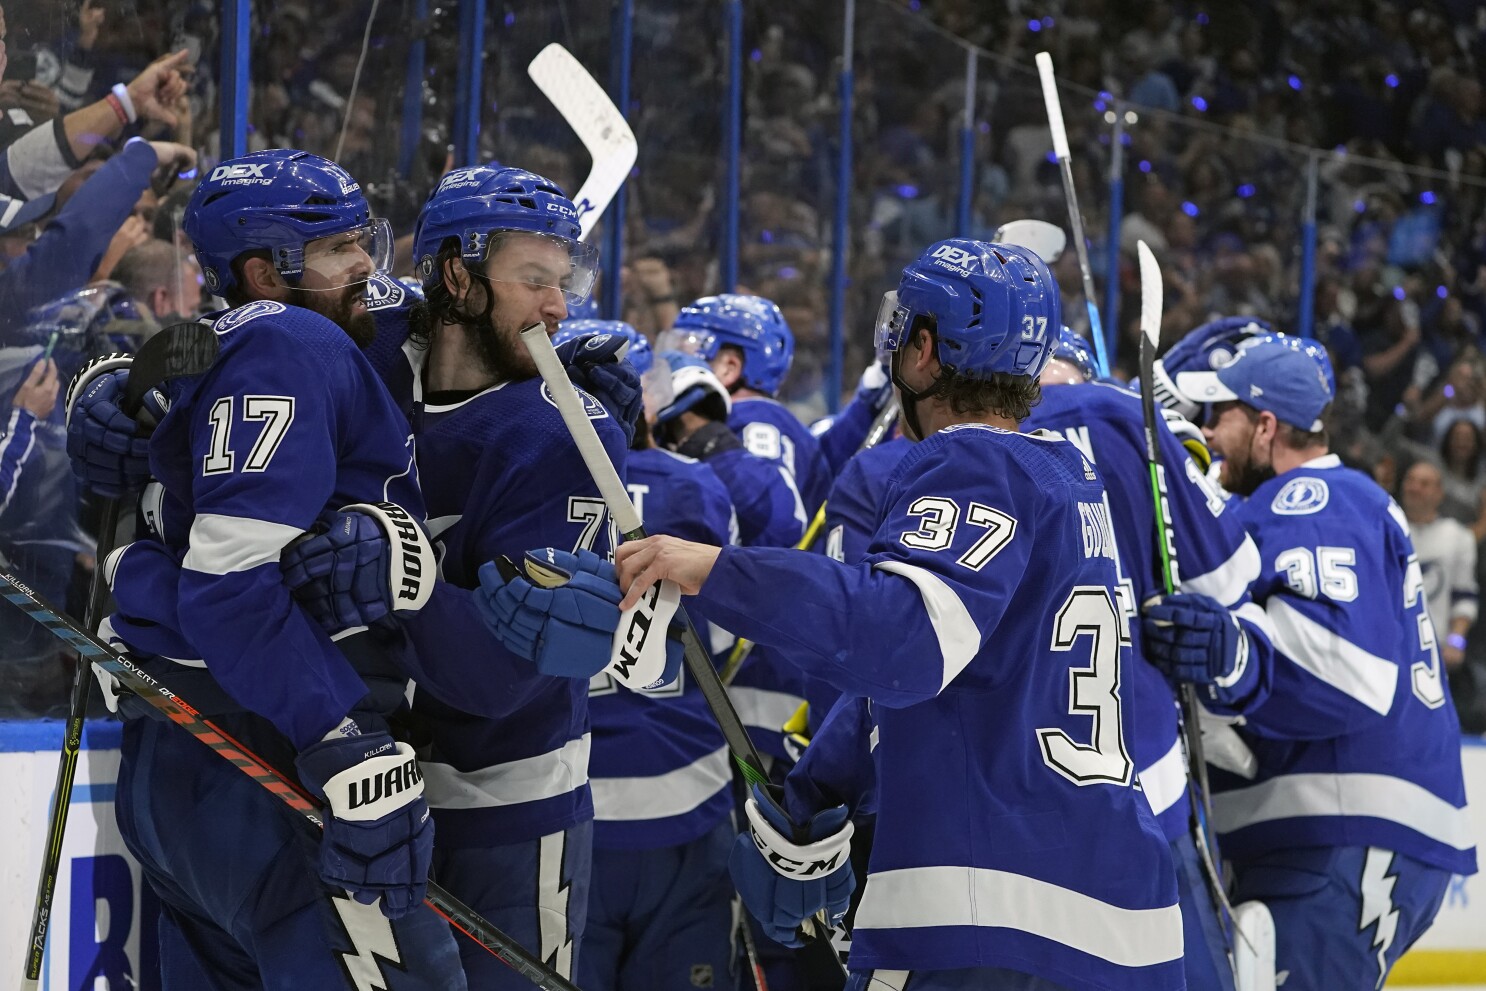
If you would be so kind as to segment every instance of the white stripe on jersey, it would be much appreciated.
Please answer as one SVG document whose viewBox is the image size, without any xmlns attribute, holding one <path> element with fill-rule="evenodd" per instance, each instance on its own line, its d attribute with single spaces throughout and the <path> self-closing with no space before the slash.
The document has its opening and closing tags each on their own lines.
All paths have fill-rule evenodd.
<svg viewBox="0 0 1486 991">
<path fill-rule="evenodd" d="M 1458 809 L 1415 783 L 1387 775 L 1362 773 L 1340 774 L 1286 774 L 1255 785 L 1212 795 L 1215 822 L 1220 832 L 1230 832 L 1268 821 L 1319 816 L 1353 816 L 1383 819 L 1404 826 L 1435 841 L 1461 851 L 1473 848 L 1474 842 L 1467 809 Z"/>
<path fill-rule="evenodd" d="M 894 560 L 884 560 L 873 565 L 877 570 L 905 577 L 917 587 L 938 639 L 942 661 L 941 691 L 951 683 L 979 652 L 982 638 L 979 629 L 968 610 L 950 586 L 934 574 L 917 566 Z"/>
<path fill-rule="evenodd" d="M 856 930 L 972 926 L 1018 930 L 1048 939 L 1123 967 L 1146 967 L 1182 958 L 1183 936 L 1179 905 L 1143 910 L 1121 908 L 1049 882 L 1006 871 L 958 866 L 932 866 L 870 873 L 855 921 Z"/>
<path fill-rule="evenodd" d="M 248 571 L 263 564 L 278 561 L 284 546 L 302 534 L 301 528 L 256 519 L 209 514 L 195 516 L 189 535 L 189 548 L 182 564 L 183 569 L 206 574 L 221 575 Z"/>
<path fill-rule="evenodd" d="M 1261 560 L 1257 547 L 1250 536 L 1246 534 L 1241 544 L 1227 560 L 1209 572 L 1193 577 L 1182 577 L 1180 592 L 1206 595 L 1229 607 L 1242 598 L 1251 583 L 1260 576 Z"/>
<path fill-rule="evenodd" d="M 783 692 L 745 686 L 729 686 L 728 691 L 738 715 L 745 726 L 761 728 L 774 733 L 782 732 L 783 727 L 793 716 L 805 699 Z"/>
<path fill-rule="evenodd" d="M 1268 599 L 1265 609 L 1273 627 L 1272 641 L 1277 650 L 1316 677 L 1382 715 L 1386 715 L 1391 709 L 1398 681 L 1398 668 L 1394 663 L 1376 656 L 1346 640 L 1289 605 L 1282 596 Z"/>
<path fill-rule="evenodd" d="M 679 816 L 692 811 L 732 783 L 731 767 L 728 750 L 725 746 L 681 768 L 653 776 L 619 777 L 591 777 L 590 782 L 597 821 L 638 821 Z"/>
<path fill-rule="evenodd" d="M 24 445 L 16 445 L 16 436 L 23 408 L 17 406 L 13 409 L 4 431 L 7 442 L 4 446 L 10 448 L 21 447 L 20 453 L 11 460 L 15 467 L 10 486 L 0 497 L 0 510 L 8 505 L 18 486 L 26 462 L 30 456 L 36 442 L 36 434 L 34 421 L 31 430 L 26 437 Z"/>
<path fill-rule="evenodd" d="M 444 809 L 468 809 L 508 807 L 566 795 L 588 782 L 590 736 L 586 734 L 560 748 L 546 753 L 468 772 L 459 771 L 449 764 L 427 761 L 421 763 L 425 782 L 425 799 L 430 807 Z"/>
<path fill-rule="evenodd" d="M 1178 737 L 1164 755 L 1151 765 L 1138 773 L 1139 782 L 1153 813 L 1158 816 L 1171 807 L 1185 794 L 1188 782 L 1182 742 Z"/>
</svg>

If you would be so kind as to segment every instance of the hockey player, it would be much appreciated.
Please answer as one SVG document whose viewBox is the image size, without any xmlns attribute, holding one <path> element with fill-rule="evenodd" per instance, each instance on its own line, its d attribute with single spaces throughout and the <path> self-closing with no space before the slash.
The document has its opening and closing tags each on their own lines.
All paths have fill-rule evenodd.
<svg viewBox="0 0 1486 991">
<path fill-rule="evenodd" d="M 546 615 L 533 633 L 505 626 L 479 590 L 481 566 L 500 556 L 517 557 L 535 541 L 561 548 L 560 563 L 575 569 L 596 568 L 608 550 L 607 511 L 518 332 L 538 322 L 554 334 L 570 300 L 586 298 L 595 278 L 596 250 L 578 241 L 577 211 L 560 189 L 544 178 L 516 168 L 479 166 L 447 173 L 420 212 L 414 242 L 424 299 L 388 287 L 375 312 L 379 335 L 368 355 L 411 418 L 430 529 L 441 545 L 440 581 L 425 609 L 404 624 L 422 657 L 469 657 L 481 674 L 469 682 L 466 698 L 421 689 L 414 697 L 414 716 L 429 740 L 422 753 L 428 798 L 438 830 L 433 871 L 454 893 L 565 976 L 574 975 L 588 900 L 593 810 L 588 774 L 590 743 L 587 704 L 588 680 L 607 663 L 617 610 L 599 632 Z M 612 460 L 624 466 L 627 423 L 640 401 L 637 376 L 610 363 L 607 383 L 625 394 L 612 413 L 586 392 L 585 406 Z M 471 988 L 524 988 L 526 981 L 473 944 L 460 943 Z M 353 569 L 367 552 L 333 532 L 299 546 L 303 557 L 329 556 Z M 583 352 L 612 358 L 623 341 L 614 338 Z M 320 595 L 321 586 L 305 586 L 301 595 Z M 598 636 L 602 652 L 588 649 Z"/>
<path fill-rule="evenodd" d="M 154 500 L 159 540 L 137 540 L 111 562 L 118 612 L 103 634 L 132 649 L 144 670 L 162 669 L 197 708 L 280 769 L 297 768 L 301 781 L 328 805 L 322 840 L 307 839 L 240 771 L 143 706 L 126 707 L 117 809 L 121 833 L 163 905 L 162 947 L 186 948 L 216 987 L 464 988 L 451 930 L 433 913 L 420 909 L 434 839 L 422 780 L 409 745 L 394 738 L 389 723 L 404 706 L 403 641 L 391 631 L 333 642 L 291 598 L 279 575 L 282 548 L 329 511 L 354 503 L 406 536 L 405 549 L 424 570 L 403 569 L 391 586 L 425 600 L 434 558 L 411 521 L 423 515 L 406 424 L 356 345 L 370 337 L 363 286 L 390 261 L 391 231 L 371 214 L 357 183 L 335 163 L 302 152 L 272 149 L 222 163 L 195 190 L 184 219 L 208 286 L 233 307 L 212 322 L 221 350 L 207 374 L 171 382 L 147 407 L 160 421 L 148 443 L 148 466 L 167 494 Z M 127 371 L 103 366 L 82 386 L 72 417 L 71 450 L 87 478 L 129 470 L 136 448 L 109 443 Z M 165 987 L 197 987 L 201 978 L 171 972 L 175 952 L 163 952 Z M 371 779 L 386 787 L 368 808 L 364 800 Z"/>
<path fill-rule="evenodd" d="M 687 991 L 699 987 L 732 987 L 733 891 L 726 864 L 736 830 L 732 821 L 731 766 L 724 740 L 696 685 L 686 675 L 668 690 L 643 695 L 620 687 L 608 674 L 599 674 L 589 686 L 593 741 L 590 774 L 595 809 L 593 876 L 577 984 L 590 991 Z M 737 526 L 727 489 L 707 464 L 657 447 L 642 419 L 625 463 L 626 485 L 648 531 L 721 544 L 735 542 Z M 671 383 L 668 368 L 655 360 L 647 339 L 621 321 L 566 320 L 553 341 L 561 343 L 592 333 L 612 333 L 632 342 L 627 358 L 643 374 L 649 407 L 664 402 Z M 683 603 L 699 631 L 708 627 L 693 599 Z"/>
<path fill-rule="evenodd" d="M 907 270 L 878 322 L 913 445 L 890 475 L 868 553 L 862 565 L 766 548 L 719 548 L 658 536 L 617 550 L 619 577 L 629 599 L 663 576 L 696 595 L 714 620 L 766 645 L 871 706 L 877 729 L 860 747 L 875 760 L 878 820 L 867 886 L 855 921 L 850 988 L 1181 989 L 1182 934 L 1174 877 L 1165 843 L 1135 780 L 1120 721 L 1122 671 L 1128 666 L 1111 532 L 1099 477 L 1074 446 L 1052 435 L 1019 435 L 1060 323 L 1059 293 L 1049 270 L 1035 255 L 1014 246 L 953 239 L 933 246 Z M 735 848 L 732 873 L 751 910 L 782 938 L 822 906 L 838 916 L 845 904 L 850 795 L 818 793 L 815 804 L 788 788 L 783 812 L 758 790 L 747 808 L 752 833 Z"/>
<path fill-rule="evenodd" d="M 1056 430 L 1069 439 L 1097 467 L 1106 486 L 1121 578 L 1122 607 L 1131 626 L 1133 662 L 1122 688 L 1127 718 L 1127 740 L 1141 786 L 1171 847 L 1182 907 L 1187 987 L 1192 991 L 1232 991 L 1234 984 L 1227 939 L 1194 844 L 1191 792 L 1172 689 L 1151 659 L 1139 634 L 1138 605 L 1163 594 L 1151 484 L 1144 446 L 1144 424 L 1139 397 L 1121 388 L 1094 382 L 1098 374 L 1084 339 L 1064 326 L 1053 359 L 1042 373 L 1042 400 L 1022 427 Z M 1228 653 L 1222 654 L 1222 676 L 1212 679 L 1205 701 L 1216 711 L 1228 713 L 1261 699 L 1267 687 L 1269 650 L 1264 613 L 1249 600 L 1248 589 L 1259 573 L 1259 553 L 1241 525 L 1171 431 L 1157 425 L 1168 517 L 1177 536 L 1178 585 L 1186 595 L 1202 595 L 1215 604 L 1214 614 L 1233 616 L 1221 630 Z"/>
<path fill-rule="evenodd" d="M 1233 509 L 1260 549 L 1261 575 L 1254 592 L 1274 628 L 1274 688 L 1260 704 L 1246 710 L 1240 732 L 1258 760 L 1252 779 L 1215 773 L 1214 816 L 1237 877 L 1234 901 L 1256 899 L 1268 905 L 1277 931 L 1276 964 L 1286 991 L 1380 988 L 1392 964 L 1429 927 L 1453 874 L 1474 874 L 1476 863 L 1461 773 L 1458 723 L 1443 680 L 1433 628 L 1426 615 L 1421 574 L 1402 511 L 1369 477 L 1342 466 L 1329 449 L 1323 417 L 1332 397 L 1323 352 L 1269 340 L 1244 349 L 1219 370 L 1176 374 L 1176 390 L 1196 402 L 1212 403 L 1204 431 L 1222 465 L 1223 486 L 1247 500 Z M 1167 655 L 1189 680 L 1205 684 L 1224 671 L 1212 631 L 1232 628 L 1201 596 L 1177 595 L 1146 612 L 1145 633 L 1150 651 Z"/>
<path fill-rule="evenodd" d="M 677 349 L 704 358 L 733 399 L 728 424 L 752 455 L 783 465 L 794 482 L 808 514 L 813 515 L 824 500 L 830 485 L 831 473 L 814 435 L 785 407 L 774 398 L 790 368 L 794 346 L 793 335 L 778 306 L 764 297 L 736 294 L 703 297 L 682 308 L 671 329 L 659 337 L 657 344 L 661 350 Z"/>
</svg>

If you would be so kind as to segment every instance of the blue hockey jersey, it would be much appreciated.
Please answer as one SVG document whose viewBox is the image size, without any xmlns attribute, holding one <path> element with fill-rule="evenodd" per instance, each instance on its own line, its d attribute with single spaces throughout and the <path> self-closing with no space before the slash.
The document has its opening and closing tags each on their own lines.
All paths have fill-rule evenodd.
<svg viewBox="0 0 1486 991">
<path fill-rule="evenodd" d="M 1097 383 L 1044 387 L 1041 400 L 1023 427 L 1058 430 L 1095 464 L 1105 484 L 1118 551 L 1118 565 L 1135 660 L 1126 687 L 1126 734 L 1143 788 L 1169 840 L 1188 834 L 1190 809 L 1184 748 L 1180 740 L 1174 693 L 1161 672 L 1143 658 L 1138 605 L 1163 593 L 1156 550 L 1153 502 L 1144 446 L 1144 427 L 1140 397 L 1121 388 Z M 1262 612 L 1250 601 L 1248 589 L 1259 573 L 1258 549 L 1162 419 L 1157 426 L 1169 517 L 1175 533 L 1178 589 L 1207 595 L 1235 610 L 1246 620 L 1253 648 L 1245 667 L 1225 690 L 1225 697 L 1250 703 L 1262 696 L 1268 686 L 1266 623 Z M 1213 702 L 1214 711 L 1228 711 Z"/>
<path fill-rule="evenodd" d="M 370 353 L 398 402 L 411 410 L 430 532 L 441 546 L 441 577 L 430 603 L 403 624 L 421 657 L 460 657 L 471 671 L 464 698 L 433 687 L 414 694 L 413 711 L 430 735 L 431 744 L 421 754 L 427 796 L 443 847 L 485 846 L 531 840 L 593 818 L 588 773 L 590 745 L 586 681 L 540 675 L 530 662 L 509 653 L 487 631 L 472 601 L 479 566 L 503 554 L 516 560 L 531 547 L 587 548 L 604 555 L 609 549 L 606 507 L 540 378 L 500 384 L 471 395 L 425 394 L 421 387 L 421 364 L 427 352 L 402 345 L 407 331 L 378 309 L 378 341 Z M 626 453 L 624 433 L 597 401 L 585 394 L 585 405 L 609 456 L 622 471 Z"/>
<path fill-rule="evenodd" d="M 356 707 L 389 711 L 401 703 L 406 677 L 400 664 L 409 652 L 401 639 L 354 638 L 340 648 L 294 604 L 278 570 L 279 552 L 327 511 L 358 502 L 394 501 L 420 519 L 423 513 L 408 427 L 364 357 L 341 328 L 309 310 L 258 300 L 227 312 L 213 322 L 221 349 L 212 369 L 199 377 L 169 382 L 170 410 L 151 437 L 151 472 L 178 501 L 189 532 L 166 532 L 163 538 L 180 565 L 174 615 L 182 639 L 196 649 L 206 666 L 171 671 L 172 680 L 198 706 L 222 704 L 222 695 L 269 720 L 299 749 L 318 741 Z M 153 577 L 169 573 L 157 555 L 144 571 Z M 131 582 L 126 554 L 115 582 Z"/>
<path fill-rule="evenodd" d="M 871 698 L 876 721 L 877 829 L 853 940 L 853 969 L 944 969 L 996 966 L 1027 972 L 1072 989 L 1177 989 L 1183 986 L 1181 922 L 1168 846 L 1139 790 L 1122 731 L 1120 684 L 1129 664 L 1104 492 L 1095 471 L 1073 446 L 1053 436 L 1017 434 L 977 424 L 959 424 L 939 431 L 909 450 L 889 478 L 879 523 L 864 563 L 850 567 L 820 556 L 757 548 L 724 548 L 699 596 L 715 621 L 770 646 L 848 694 Z"/>
<path fill-rule="evenodd" d="M 590 771 L 595 813 L 594 846 L 612 849 L 649 849 L 684 844 L 707 833 L 731 812 L 731 761 L 722 735 L 699 690 L 684 670 L 676 683 L 661 691 L 641 694 L 623 688 L 602 672 L 591 681 L 589 699 L 593 738 Z M 626 484 L 647 531 L 718 545 L 733 543 L 733 509 L 726 489 L 707 465 L 661 449 L 631 450 L 626 467 Z M 707 620 L 693 597 L 682 602 L 697 629 L 706 639 Z"/>
<path fill-rule="evenodd" d="M 784 466 L 804 505 L 807 521 L 825 500 L 830 487 L 832 475 L 818 442 L 805 425 L 781 403 L 769 398 L 734 399 L 727 424 L 741 439 L 746 450 L 758 457 Z"/>
<path fill-rule="evenodd" d="M 1259 549 L 1263 571 L 1254 592 L 1273 626 L 1274 689 L 1262 704 L 1247 712 L 1241 732 L 1259 760 L 1253 781 L 1215 774 L 1214 814 L 1227 855 L 1240 859 L 1283 847 L 1376 845 L 1462 875 L 1475 872 L 1476 859 L 1461 773 L 1459 728 L 1424 600 L 1422 577 L 1403 512 L 1372 480 L 1328 454 L 1265 482 L 1234 512 L 1250 531 Z"/>
<path fill-rule="evenodd" d="M 893 470 L 912 447 L 912 441 L 898 437 L 856 454 L 846 462 L 831 489 L 826 505 L 826 529 L 825 552 L 837 561 L 855 563 L 863 559 L 880 522 L 883 494 Z"/>
</svg>

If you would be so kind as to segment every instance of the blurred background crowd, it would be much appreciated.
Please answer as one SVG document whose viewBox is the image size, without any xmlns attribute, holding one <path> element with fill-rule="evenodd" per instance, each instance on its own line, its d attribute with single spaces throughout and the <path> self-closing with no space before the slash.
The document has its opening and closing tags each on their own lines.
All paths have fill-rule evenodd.
<svg viewBox="0 0 1486 991">
<path fill-rule="evenodd" d="M 1313 333 L 1330 348 L 1340 390 L 1330 418 L 1334 449 L 1396 496 L 1413 524 L 1443 656 L 1467 730 L 1486 732 L 1486 630 L 1473 637 L 1479 546 L 1486 537 L 1486 110 L 1486 3 L 1470 0 L 1255 0 L 1214 3 L 1147 0 L 858 0 L 854 32 L 854 102 L 845 307 L 846 385 L 870 359 L 870 322 L 881 294 L 925 244 L 952 234 L 985 237 L 1013 218 L 1068 219 L 1032 58 L 1044 49 L 1055 57 L 1100 302 L 1119 339 L 1114 364 L 1124 378 L 1134 371 L 1138 287 L 1135 240 L 1155 249 L 1166 279 L 1165 347 L 1213 316 L 1249 315 L 1297 331 L 1308 169 L 1317 175 Z M 209 304 L 178 226 L 194 170 L 219 162 L 220 5 L 197 0 L 11 0 L 0 20 L 6 55 L 0 63 L 0 326 L 0 558 L 79 614 L 96 521 L 66 472 L 59 390 L 92 352 L 136 345 L 156 328 Z M 335 158 L 363 183 L 375 207 L 405 236 L 425 193 L 451 161 L 459 4 L 446 0 L 266 0 L 252 4 L 248 147 L 294 146 Z M 825 385 L 845 4 L 744 0 L 737 287 L 776 299 L 796 332 L 798 355 L 784 395 L 807 421 L 831 408 Z M 727 2 L 635 0 L 629 118 L 640 145 L 623 230 L 620 315 L 648 334 L 664 329 L 685 301 L 721 289 L 726 173 Z M 560 41 L 606 81 L 616 35 L 608 1 L 488 0 L 479 156 L 543 172 L 574 192 L 588 170 L 587 154 L 526 76 L 526 64 L 547 42 Z M 66 703 L 61 653 L 8 610 L 0 610 L 0 715 L 55 712 Z M 1058 263 L 1070 323 L 1086 320 L 1073 251 Z M 970 230 L 956 229 L 963 146 L 972 148 Z M 1114 150 L 1123 155 L 1118 243 L 1109 238 Z M 423 41 L 423 71 L 409 83 L 409 52 Z M 966 142 L 967 59 L 977 66 Z"/>
</svg>

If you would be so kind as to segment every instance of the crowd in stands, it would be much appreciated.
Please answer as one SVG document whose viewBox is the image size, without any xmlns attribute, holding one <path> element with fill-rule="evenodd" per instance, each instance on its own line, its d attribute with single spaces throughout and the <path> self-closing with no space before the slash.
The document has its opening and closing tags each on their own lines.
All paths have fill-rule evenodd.
<svg viewBox="0 0 1486 991">
<path fill-rule="evenodd" d="M 1470 0 L 1254 0 L 1238 3 L 1095 0 L 863 0 L 856 7 L 845 384 L 871 359 L 869 323 L 881 293 L 924 244 L 953 233 L 987 238 L 1001 222 L 1028 216 L 1064 222 L 1068 214 L 1032 60 L 1050 50 L 1057 66 L 1096 281 L 1109 272 L 1110 166 L 1117 140 L 1125 175 L 1118 241 L 1116 373 L 1133 373 L 1139 288 L 1133 249 L 1143 239 L 1157 252 L 1166 282 L 1164 345 L 1217 315 L 1254 315 L 1287 332 L 1298 330 L 1308 167 L 1317 173 L 1313 333 L 1330 348 L 1339 384 L 1329 423 L 1335 449 L 1397 496 L 1421 538 L 1425 583 L 1442 604 L 1435 623 L 1467 728 L 1486 732 L 1486 632 L 1472 636 L 1479 543 L 1486 537 L 1486 132 L 1486 3 Z M 28 0 L 0 14 L 0 153 L 0 399 L 35 425 L 33 451 L 60 444 L 60 411 L 38 394 L 65 381 L 96 341 L 100 314 L 138 336 L 203 306 L 199 274 L 177 229 L 192 169 L 219 161 L 217 106 L 222 77 L 217 6 L 196 0 Z M 433 4 L 418 22 L 413 0 L 281 0 L 253 5 L 249 147 L 293 146 L 337 158 L 363 185 L 402 235 L 427 189 L 450 161 L 458 37 L 458 6 Z M 800 343 L 788 399 L 805 418 L 823 413 L 844 4 L 745 1 L 737 285 L 780 302 Z M 725 194 L 726 4 L 637 0 L 629 117 L 641 148 L 626 207 L 621 315 L 647 333 L 665 329 L 679 304 L 720 287 Z M 534 169 L 576 191 L 589 164 L 585 152 L 524 75 L 527 61 L 549 41 L 560 40 L 606 81 L 614 39 L 608 2 L 489 2 L 480 156 Z M 37 542 L 24 465 L 0 495 L 0 553 L 17 568 L 31 560 L 75 606 L 91 559 L 76 526 Z M 974 106 L 971 230 L 956 230 L 966 45 L 980 51 Z M 405 66 L 414 40 L 426 41 L 419 119 L 403 133 Z M 1057 268 L 1070 321 L 1084 320 L 1080 281 L 1071 250 Z M 61 314 L 46 304 L 100 283 L 105 287 Z M 56 334 L 55 372 L 36 373 L 37 349 Z M 49 675 L 20 708 L 55 689 Z M 37 545 L 62 562 L 35 563 Z"/>
</svg>

